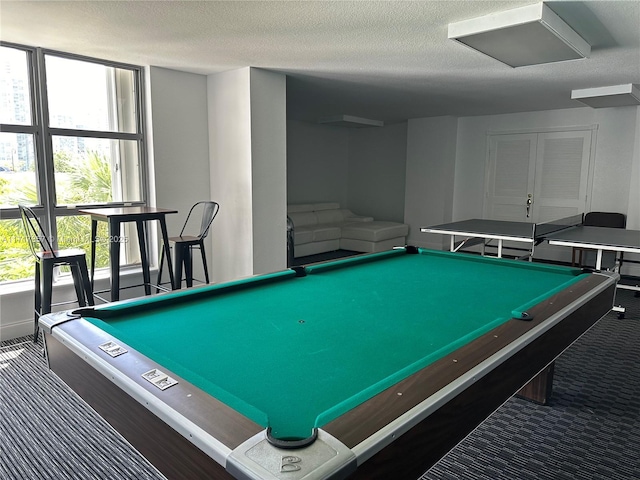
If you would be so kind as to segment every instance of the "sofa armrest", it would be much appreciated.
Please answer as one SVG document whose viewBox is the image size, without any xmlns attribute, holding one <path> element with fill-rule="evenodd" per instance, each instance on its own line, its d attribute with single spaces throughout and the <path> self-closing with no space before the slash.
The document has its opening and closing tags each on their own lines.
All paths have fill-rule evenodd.
<svg viewBox="0 0 640 480">
<path fill-rule="evenodd" d="M 310 226 L 318 224 L 317 218 L 314 212 L 291 212 L 287 215 L 293 223 L 295 228 L 306 226 Z"/>
</svg>

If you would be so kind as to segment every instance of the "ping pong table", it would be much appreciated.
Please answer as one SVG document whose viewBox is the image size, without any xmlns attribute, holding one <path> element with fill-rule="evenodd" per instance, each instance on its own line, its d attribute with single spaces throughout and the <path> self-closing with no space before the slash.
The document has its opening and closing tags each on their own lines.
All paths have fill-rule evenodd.
<svg viewBox="0 0 640 480">
<path fill-rule="evenodd" d="M 535 247 L 541 243 L 550 235 L 556 232 L 582 225 L 583 215 L 581 214 L 546 223 L 536 223 L 483 219 L 472 219 L 443 224 L 429 227 L 421 227 L 421 233 L 432 233 L 450 236 L 450 251 L 455 252 L 466 246 L 470 246 L 480 243 L 482 244 L 482 254 L 485 255 L 485 247 L 493 241 L 497 241 L 497 256 L 502 257 L 505 242 L 516 242 L 526 244 L 528 253 L 522 257 L 532 259 Z M 458 242 L 457 237 L 463 237 Z"/>
<path fill-rule="evenodd" d="M 621 255 L 614 268 L 619 274 L 622 263 L 622 254 L 627 253 L 640 254 L 640 231 L 605 227 L 597 227 L 580 225 L 572 228 L 552 233 L 546 239 L 549 244 L 553 245 L 595 250 L 597 255 L 595 266 L 595 270 L 601 270 L 603 252 L 611 251 Z M 640 291 L 640 285 L 629 285 L 618 283 L 616 288 L 636 291 L 636 297 Z M 621 317 L 624 315 L 624 307 L 615 307 L 614 310 L 619 312 Z"/>
<path fill-rule="evenodd" d="M 457 251 L 466 246 L 482 242 L 482 252 L 484 256 L 486 245 L 493 240 L 497 241 L 497 257 L 503 257 L 504 242 L 521 242 L 529 247 L 528 253 L 520 258 L 533 259 L 535 247 L 544 241 L 551 245 L 589 249 L 597 252 L 595 270 L 601 270 L 603 252 L 610 251 L 617 253 L 629 253 L 640 254 L 640 231 L 614 228 L 587 226 L 582 225 L 582 214 L 555 221 L 541 224 L 484 219 L 473 219 L 421 228 L 421 232 L 450 235 L 450 251 Z M 640 292 L 640 286 L 618 284 L 617 288 Z M 624 316 L 625 309 L 621 306 L 614 306 L 613 310 L 618 312 L 620 319 Z M 617 259 L 614 269 L 619 272 L 622 261 Z M 463 238 L 456 242 L 456 237 Z"/>
<path fill-rule="evenodd" d="M 580 225 L 572 228 L 551 233 L 546 238 L 547 242 L 552 245 L 571 247 L 594 250 L 597 254 L 595 268 L 597 270 L 601 270 L 603 252 L 608 251 L 619 253 L 640 253 L 640 231 L 615 228 L 588 226 Z M 619 269 L 620 264 L 616 265 Z"/>
</svg>

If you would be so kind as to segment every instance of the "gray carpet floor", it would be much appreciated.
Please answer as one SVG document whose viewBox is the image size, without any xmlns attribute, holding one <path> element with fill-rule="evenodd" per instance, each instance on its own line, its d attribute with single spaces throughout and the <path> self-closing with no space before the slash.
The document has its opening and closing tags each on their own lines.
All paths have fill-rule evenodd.
<svg viewBox="0 0 640 480">
<path fill-rule="evenodd" d="M 427 480 L 471 479 L 488 480 L 531 480 L 640 479 L 640 299 L 628 291 L 619 291 L 618 301 L 627 308 L 626 318 L 620 321 L 615 314 L 609 314 L 558 359 L 552 401 L 549 406 L 539 406 L 514 397 L 509 401 L 421 478 Z M 0 480 L 44 479 L 100 480 L 105 479 L 160 479 L 164 478 L 116 432 L 45 367 L 41 344 L 35 345 L 26 337 L 0 343 Z"/>
</svg>

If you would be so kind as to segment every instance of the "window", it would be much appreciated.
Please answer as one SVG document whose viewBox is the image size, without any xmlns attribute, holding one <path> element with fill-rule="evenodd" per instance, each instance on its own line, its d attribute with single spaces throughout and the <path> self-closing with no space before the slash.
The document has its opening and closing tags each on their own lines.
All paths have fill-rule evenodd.
<svg viewBox="0 0 640 480">
<path fill-rule="evenodd" d="M 33 206 L 54 245 L 60 248 L 82 247 L 90 256 L 90 222 L 88 217 L 78 214 L 77 209 L 88 206 L 123 205 L 143 205 L 146 201 L 145 141 L 143 131 L 142 68 L 18 45 L 3 43 L 0 47 L 0 171 L 0 238 L 3 244 L 0 250 L 0 282 L 23 279 L 33 275 L 33 266 L 19 219 L 18 202 Z M 108 265 L 107 243 L 97 245 L 96 266 Z M 139 262 L 137 248 L 124 249 L 124 262 L 131 264 Z M 98 236 L 107 240 L 106 225 L 98 225 L 106 231 Z"/>
</svg>

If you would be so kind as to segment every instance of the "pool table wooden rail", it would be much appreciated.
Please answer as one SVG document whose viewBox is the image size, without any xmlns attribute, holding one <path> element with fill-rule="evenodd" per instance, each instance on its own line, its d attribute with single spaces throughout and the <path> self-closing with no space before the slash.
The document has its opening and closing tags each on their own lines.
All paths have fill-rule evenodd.
<svg viewBox="0 0 640 480">
<path fill-rule="evenodd" d="M 118 344 L 128 350 L 126 355 L 113 358 L 99 352 L 113 369 L 113 373 L 101 371 L 93 366 L 90 356 L 96 345 L 112 340 L 111 336 L 85 321 L 77 322 L 69 321 L 56 327 L 58 335 L 45 334 L 47 360 L 51 369 L 169 479 L 191 478 L 195 479 L 220 478 L 231 478 L 224 469 L 224 456 L 250 437 L 265 429 L 175 374 L 118 340 Z M 162 392 L 141 377 L 140 373 L 157 367 L 178 380 L 178 384 Z M 122 388 L 123 378 L 134 383 L 139 387 L 126 391 Z M 202 444 L 213 438 L 222 443 L 214 450 Z M 165 418 L 171 408 L 184 418 Z M 82 339 L 82 345 L 72 345 L 78 337 Z M 162 396 L 160 405 L 153 400 Z M 199 432 L 203 435 L 201 439 L 195 438 Z M 165 413 L 158 410 L 158 404 Z"/>
<path fill-rule="evenodd" d="M 351 478 L 417 478 L 530 380 L 542 372 L 544 378 L 537 385 L 548 386 L 551 380 L 545 375 L 556 358 L 612 308 L 615 289 L 614 275 L 593 274 L 530 309 L 535 318 L 531 321 L 511 320 L 384 391 L 321 428 L 338 439 L 356 454 L 359 468 Z M 131 348 L 125 356 L 112 358 L 100 351 L 106 362 L 106 372 L 97 370 L 91 358 L 96 345 L 113 338 L 82 319 L 63 322 L 55 326 L 46 323 L 52 317 L 43 317 L 47 357 L 50 368 L 88 403 L 169 479 L 203 479 L 232 478 L 225 469 L 224 456 L 263 428 Z M 159 390 L 141 378 L 139 372 L 159 368 L 179 380 L 179 384 L 164 391 Z M 218 443 L 213 447 L 206 444 L 210 436 Z"/>
</svg>

